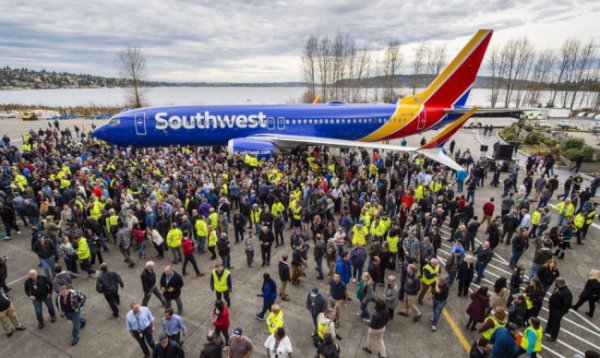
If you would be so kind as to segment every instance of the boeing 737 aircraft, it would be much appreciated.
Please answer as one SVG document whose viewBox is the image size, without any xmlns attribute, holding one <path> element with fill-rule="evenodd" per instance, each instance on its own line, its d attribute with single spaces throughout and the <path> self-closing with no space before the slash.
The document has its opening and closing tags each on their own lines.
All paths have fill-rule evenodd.
<svg viewBox="0 0 600 358">
<path fill-rule="evenodd" d="M 337 100 L 325 104 L 285 105 L 237 105 L 152 107 L 125 111 L 114 116 L 104 125 L 94 130 L 93 135 L 97 138 L 120 146 L 149 147 L 176 145 L 226 146 L 230 152 L 247 152 L 268 157 L 277 150 L 304 145 L 323 145 L 335 147 L 355 147 L 414 152 L 422 154 L 455 170 L 464 170 L 455 161 L 445 155 L 441 148 L 464 124 L 476 110 L 464 107 L 492 35 L 492 30 L 480 30 L 423 92 L 402 98 L 395 104 L 346 104 Z M 446 127 L 423 147 L 408 147 L 377 143 L 381 141 L 395 139 L 442 127 Z"/>
</svg>

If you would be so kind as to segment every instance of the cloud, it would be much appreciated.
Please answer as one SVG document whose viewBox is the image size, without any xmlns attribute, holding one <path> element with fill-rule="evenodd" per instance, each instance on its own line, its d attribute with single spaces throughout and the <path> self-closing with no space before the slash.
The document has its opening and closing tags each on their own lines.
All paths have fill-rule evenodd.
<svg viewBox="0 0 600 358">
<path fill-rule="evenodd" d="M 189 80 L 206 81 L 301 81 L 299 57 L 307 37 L 312 34 L 318 36 L 346 33 L 360 45 L 376 51 L 381 50 L 390 40 L 399 39 L 407 49 L 423 41 L 443 41 L 449 43 L 449 53 L 454 53 L 478 27 L 496 28 L 496 34 L 544 22 L 549 28 L 557 21 L 572 21 L 592 12 L 600 15 L 597 3 L 587 0 L 565 0 L 559 3 L 549 3 L 544 0 L 447 0 L 443 2 L 432 0 L 412 1 L 374 0 L 370 1 L 344 0 L 324 2 L 319 0 L 295 1 L 290 0 L 212 1 L 184 0 L 105 0 L 101 2 L 82 2 L 67 0 L 2 0 L 0 8 L 0 65 L 21 66 L 116 76 L 118 72 L 115 64 L 118 51 L 128 45 L 140 46 L 147 59 L 149 76 L 154 79 L 181 81 Z M 600 30 L 591 23 L 592 36 L 598 36 Z"/>
</svg>

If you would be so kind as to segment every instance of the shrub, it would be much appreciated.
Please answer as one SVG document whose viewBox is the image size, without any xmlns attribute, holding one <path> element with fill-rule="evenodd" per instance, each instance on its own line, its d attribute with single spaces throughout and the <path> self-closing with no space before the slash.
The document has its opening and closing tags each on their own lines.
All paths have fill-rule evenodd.
<svg viewBox="0 0 600 358">
<path fill-rule="evenodd" d="M 581 149 L 581 153 L 583 157 L 583 161 L 586 162 L 592 162 L 594 159 L 594 149 L 591 147 L 586 145 Z"/>
<path fill-rule="evenodd" d="M 579 138 L 569 138 L 562 143 L 562 148 L 565 152 L 566 151 L 570 149 L 581 149 L 584 145 L 584 140 Z"/>
<path fill-rule="evenodd" d="M 551 148 L 555 147 L 557 145 L 557 141 L 551 138 L 544 136 L 545 137 L 541 140 L 542 142 L 542 143 Z"/>
<path fill-rule="evenodd" d="M 526 137 L 524 141 L 525 144 L 530 145 L 534 145 L 538 144 L 544 139 L 544 135 L 542 133 L 536 132 L 530 132 Z"/>
<path fill-rule="evenodd" d="M 562 153 L 566 158 L 570 160 L 574 160 L 576 157 L 581 151 L 580 149 L 574 148 L 568 148 L 570 149 L 563 150 Z"/>
</svg>

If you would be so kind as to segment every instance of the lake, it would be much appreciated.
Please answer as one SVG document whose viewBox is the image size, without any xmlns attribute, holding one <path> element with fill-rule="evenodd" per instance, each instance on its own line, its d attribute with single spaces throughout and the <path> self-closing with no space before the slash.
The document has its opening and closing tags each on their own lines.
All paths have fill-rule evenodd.
<svg viewBox="0 0 600 358">
<path fill-rule="evenodd" d="M 305 87 L 152 87 L 144 89 L 147 103 L 151 106 L 178 105 L 223 104 L 274 104 L 297 103 L 305 91 Z M 95 106 L 118 107 L 125 106 L 128 90 L 123 88 L 86 88 L 82 89 L 50 89 L 0 90 L 0 104 L 40 105 L 69 107 L 76 106 Z M 491 89 L 473 89 L 466 104 L 489 107 L 490 103 Z M 405 96 L 411 93 L 410 89 L 404 88 L 397 91 Z M 369 89 L 368 94 L 370 99 L 374 98 L 375 89 Z M 543 92 L 541 98 L 546 100 L 550 97 L 550 92 Z M 557 98 L 557 103 L 561 98 L 560 94 Z M 500 100 L 504 99 L 501 93 Z"/>
</svg>

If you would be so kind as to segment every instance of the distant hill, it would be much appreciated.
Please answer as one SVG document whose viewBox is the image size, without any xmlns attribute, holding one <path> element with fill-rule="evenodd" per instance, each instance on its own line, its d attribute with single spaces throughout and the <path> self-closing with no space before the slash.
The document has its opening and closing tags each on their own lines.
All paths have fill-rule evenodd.
<svg viewBox="0 0 600 358">
<path fill-rule="evenodd" d="M 127 87 L 127 80 L 122 78 L 104 77 L 86 74 L 78 74 L 43 70 L 39 71 L 22 68 L 12 68 L 7 66 L 0 68 L 0 89 L 45 89 L 68 88 L 92 88 L 115 87 Z M 178 82 L 156 81 L 145 81 L 142 86 L 151 87 L 170 87 L 179 86 L 202 87 L 304 87 L 304 82 L 270 82 L 248 83 L 224 82 Z M 394 87 L 412 87 L 416 80 L 417 87 L 425 87 L 432 81 L 434 76 L 430 75 L 401 75 L 396 76 Z M 364 86 L 366 80 L 368 87 L 383 87 L 386 81 L 383 76 L 369 78 L 360 82 L 352 80 L 343 80 L 344 84 L 348 86 Z M 487 76 L 478 76 L 474 87 L 481 88 L 491 88 L 492 77 Z"/>
</svg>

